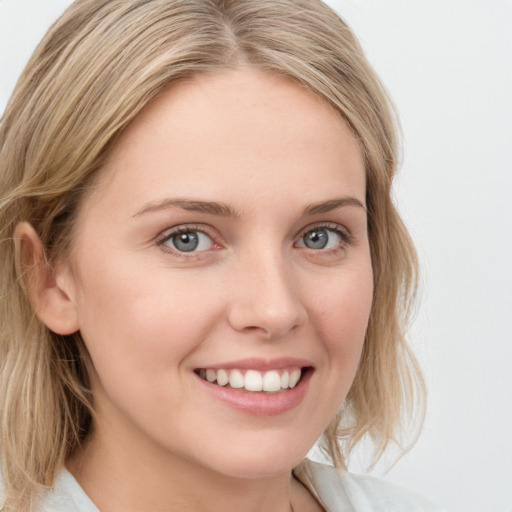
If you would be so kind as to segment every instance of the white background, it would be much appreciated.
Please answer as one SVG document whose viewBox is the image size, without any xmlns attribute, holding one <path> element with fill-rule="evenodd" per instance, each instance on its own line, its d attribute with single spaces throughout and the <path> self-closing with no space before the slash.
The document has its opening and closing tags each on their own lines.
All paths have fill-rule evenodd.
<svg viewBox="0 0 512 512">
<path fill-rule="evenodd" d="M 396 188 L 397 202 L 417 244 L 422 264 L 422 303 L 412 330 L 412 340 L 424 368 L 429 388 L 429 406 L 424 432 L 415 448 L 388 472 L 386 477 L 417 489 L 441 506 L 453 512 L 512 512 L 512 497 L 512 119 L 512 0 L 330 0 L 359 36 L 370 59 L 392 93 L 401 116 L 404 133 L 404 163 Z M 52 21 L 70 2 L 66 0 L 0 0 L 0 108 L 2 112 L 18 75 L 34 47 Z M 376 469 L 382 475 L 383 465 Z"/>
</svg>

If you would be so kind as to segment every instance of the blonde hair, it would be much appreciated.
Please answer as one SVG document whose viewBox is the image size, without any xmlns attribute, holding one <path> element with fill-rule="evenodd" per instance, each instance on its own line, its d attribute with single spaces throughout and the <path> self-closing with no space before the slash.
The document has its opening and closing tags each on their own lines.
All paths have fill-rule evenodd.
<svg viewBox="0 0 512 512">
<path fill-rule="evenodd" d="M 411 416 L 414 403 L 422 405 L 423 382 L 415 360 L 404 339 L 404 330 L 414 296 L 416 283 L 416 258 L 413 246 L 391 200 L 391 184 L 398 158 L 396 118 L 390 100 L 350 29 L 336 13 L 319 0 L 77 0 L 67 10 L 40 43 L 17 84 L 0 125 L 0 451 L 6 492 L 5 511 L 27 511 L 35 506 L 37 496 L 52 483 L 66 460 L 87 435 L 93 409 L 85 361 L 87 355 L 79 334 L 64 337 L 51 332 L 35 316 L 28 294 L 30 271 L 12 240 L 16 225 L 24 220 L 33 226 L 42 240 L 47 265 L 65 257 L 73 236 L 74 216 L 83 194 L 121 133 L 145 106 L 173 81 L 202 72 L 212 72 L 245 64 L 290 77 L 330 103 L 354 131 L 366 156 L 368 225 L 374 277 L 373 304 L 360 367 L 343 408 L 324 434 L 324 446 L 336 465 L 345 465 L 350 451 L 365 435 L 374 440 L 377 458 L 391 441 L 396 441 L 404 419 Z"/>
</svg>

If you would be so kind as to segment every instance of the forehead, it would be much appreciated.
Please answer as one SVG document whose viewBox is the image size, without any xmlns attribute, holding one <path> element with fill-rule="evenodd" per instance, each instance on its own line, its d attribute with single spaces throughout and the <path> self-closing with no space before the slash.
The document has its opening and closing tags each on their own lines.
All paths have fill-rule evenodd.
<svg viewBox="0 0 512 512">
<path fill-rule="evenodd" d="M 363 156 L 355 136 L 334 109 L 324 100 L 294 81 L 262 71 L 244 68 L 205 75 L 199 75 L 172 85 L 143 110 L 122 134 L 101 173 L 96 192 L 100 196 L 114 190 L 117 196 L 132 204 L 151 199 L 160 187 L 162 194 L 187 195 L 193 192 L 213 201 L 224 195 L 227 201 L 249 196 L 266 182 L 274 189 L 286 190 L 290 197 L 314 190 L 324 196 L 334 186 L 344 187 L 346 192 L 364 199 L 365 177 Z"/>
</svg>

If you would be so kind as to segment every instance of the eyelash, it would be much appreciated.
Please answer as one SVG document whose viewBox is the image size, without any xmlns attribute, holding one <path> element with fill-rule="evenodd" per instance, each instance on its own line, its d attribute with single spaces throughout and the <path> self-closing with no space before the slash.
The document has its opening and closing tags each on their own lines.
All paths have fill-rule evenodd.
<svg viewBox="0 0 512 512">
<path fill-rule="evenodd" d="M 214 236 L 202 226 L 194 225 L 183 225 L 166 231 L 156 240 L 156 245 L 164 252 L 186 259 L 191 259 L 201 257 L 200 255 L 208 251 L 191 251 L 189 253 L 175 249 L 165 244 L 173 238 L 181 234 L 192 233 L 200 233 L 211 239 L 213 245 L 217 248 L 222 247 L 216 241 Z M 308 226 L 301 231 L 296 238 L 301 241 L 308 233 L 317 230 L 326 230 L 334 233 L 340 237 L 341 241 L 340 246 L 325 250 L 321 249 L 317 250 L 306 247 L 303 248 L 311 250 L 313 253 L 326 254 L 335 254 L 340 251 L 345 250 L 347 246 L 351 246 L 354 242 L 353 237 L 349 231 L 337 224 L 329 223 L 320 223 Z"/>
<path fill-rule="evenodd" d="M 215 237 L 206 230 L 203 226 L 193 225 L 182 225 L 168 230 L 167 230 L 156 240 L 156 244 L 163 252 L 187 259 L 191 259 L 199 257 L 199 255 L 207 251 L 189 252 L 189 253 L 175 249 L 165 244 L 173 238 L 181 234 L 192 233 L 200 233 L 210 238 L 214 246 L 221 247 L 215 240 Z"/>
<path fill-rule="evenodd" d="M 307 234 L 313 231 L 325 230 L 333 232 L 339 236 L 341 240 L 340 246 L 331 249 L 323 250 L 311 250 L 316 253 L 320 253 L 324 255 L 329 254 L 335 254 L 354 244 L 354 240 L 352 235 L 349 231 L 338 224 L 330 223 L 319 223 L 308 226 L 301 231 L 298 236 L 298 240 L 302 240 L 305 236 Z"/>
</svg>

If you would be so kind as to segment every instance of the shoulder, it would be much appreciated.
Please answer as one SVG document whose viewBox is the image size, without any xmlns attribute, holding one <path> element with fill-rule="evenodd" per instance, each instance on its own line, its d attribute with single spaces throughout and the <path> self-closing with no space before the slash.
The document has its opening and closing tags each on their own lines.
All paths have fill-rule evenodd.
<svg viewBox="0 0 512 512">
<path fill-rule="evenodd" d="M 293 471 L 295 475 L 323 505 L 328 512 L 337 512 L 341 510 L 352 510 L 356 512 L 443 512 L 421 495 L 403 486 L 373 476 L 353 474 L 341 468 L 334 468 L 330 466 L 306 460 Z"/>
<path fill-rule="evenodd" d="M 64 468 L 56 481 L 52 491 L 46 497 L 44 503 L 44 512 L 100 512 L 88 497 L 73 476 Z"/>
<path fill-rule="evenodd" d="M 57 479 L 54 486 L 44 495 L 41 510 L 45 512 L 100 512 L 90 500 L 70 473 L 65 469 L 63 469 Z M 0 512 L 4 499 L 4 488 L 2 472 L 0 464 Z"/>
</svg>

